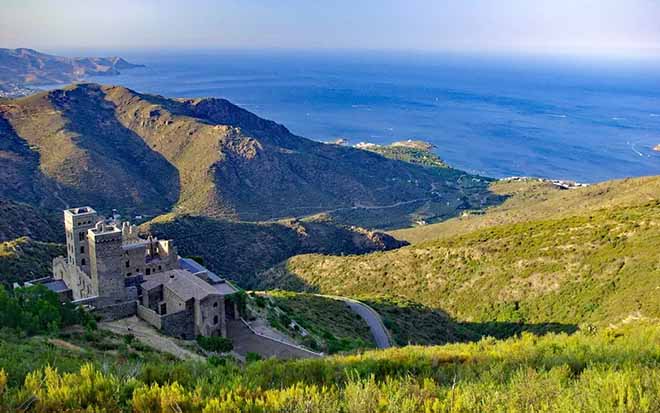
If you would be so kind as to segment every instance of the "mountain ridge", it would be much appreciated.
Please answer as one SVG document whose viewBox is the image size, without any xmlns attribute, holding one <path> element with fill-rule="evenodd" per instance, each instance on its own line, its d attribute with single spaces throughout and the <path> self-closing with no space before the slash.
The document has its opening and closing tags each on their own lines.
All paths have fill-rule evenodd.
<svg viewBox="0 0 660 413">
<path fill-rule="evenodd" d="M 333 209 L 361 207 L 373 208 L 422 199 L 421 205 L 412 205 L 403 211 L 410 223 L 420 214 L 429 219 L 455 215 L 459 209 L 479 207 L 501 201 L 489 192 L 486 178 L 471 186 L 464 184 L 473 176 L 450 168 L 431 168 L 389 159 L 369 151 L 324 144 L 293 135 L 286 127 L 259 117 L 222 99 L 174 99 L 138 93 L 122 87 L 78 84 L 72 86 L 0 104 L 0 118 L 5 126 L 1 131 L 12 145 L 4 150 L 0 161 L 7 165 L 6 170 L 20 178 L 22 168 L 33 174 L 31 181 L 44 183 L 24 186 L 35 190 L 29 194 L 13 194 L 6 181 L 0 182 L 0 193 L 15 200 L 60 209 L 63 203 L 55 195 L 69 204 L 94 204 L 100 209 L 122 208 L 129 213 L 156 215 L 170 211 L 239 220 L 258 221 L 311 215 Z M 347 217 L 346 223 L 360 225 Z M 379 227 L 377 218 L 371 227 Z"/>
</svg>

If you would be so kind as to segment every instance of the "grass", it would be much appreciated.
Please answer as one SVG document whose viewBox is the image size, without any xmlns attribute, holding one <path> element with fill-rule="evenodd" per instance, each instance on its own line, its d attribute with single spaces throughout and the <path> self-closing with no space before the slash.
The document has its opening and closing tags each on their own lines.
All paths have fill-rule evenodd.
<svg viewBox="0 0 660 413">
<path fill-rule="evenodd" d="M 319 255 L 297 256 L 263 275 L 263 286 L 305 291 L 312 290 L 334 295 L 357 296 L 365 294 L 398 295 L 435 309 L 446 311 L 451 317 L 463 322 L 558 323 L 572 324 L 617 322 L 630 317 L 660 317 L 660 302 L 657 298 L 660 287 L 657 247 L 660 243 L 660 202 L 656 201 L 633 207 L 614 207 L 579 216 L 495 226 L 444 239 L 422 243 L 392 251 L 375 253 L 363 256 L 338 257 Z"/>
<path fill-rule="evenodd" d="M 322 297 L 312 294 L 300 293 L 278 290 L 263 293 L 270 299 L 271 303 L 285 314 L 288 320 L 293 320 L 307 331 L 311 336 L 301 338 L 302 343 L 307 345 L 318 351 L 323 351 L 331 354 L 359 349 L 371 348 L 375 346 L 371 332 L 366 322 L 342 301 L 327 297 Z M 281 321 L 282 318 L 280 314 L 271 316 L 274 324 L 288 333 L 300 337 L 298 332 L 294 331 Z"/>
<path fill-rule="evenodd" d="M 10 412 L 34 395 L 33 412 L 71 411 L 150 412 L 181 411 L 196 413 L 231 412 L 340 412 L 352 413 L 393 412 L 405 413 L 425 412 L 657 412 L 660 408 L 660 328 L 657 324 L 634 323 L 628 325 L 569 335 L 562 334 L 539 337 L 529 334 L 503 341 L 485 339 L 475 343 L 427 347 L 409 347 L 367 352 L 354 355 L 295 361 L 254 361 L 241 368 L 229 359 L 212 363 L 168 361 L 149 361 L 130 369 L 121 364 L 101 364 L 94 362 L 68 374 L 63 370 L 44 369 L 43 359 L 26 358 L 35 370 L 23 380 L 19 372 L 7 369 L 8 385 L 0 389 L 0 405 Z M 36 341 L 30 344 L 37 353 L 43 351 Z M 13 366 L 0 357 L 0 368 Z"/>
<path fill-rule="evenodd" d="M 10 385 L 18 386 L 23 383 L 28 373 L 36 369 L 51 366 L 62 372 L 74 372 L 87 363 L 93 363 L 99 366 L 105 366 L 118 372 L 122 371 L 129 372 L 139 371 L 145 363 L 171 362 L 173 358 L 167 354 L 157 352 L 136 341 L 128 345 L 123 337 L 101 330 L 85 330 L 81 328 L 73 327 L 54 335 L 29 337 L 7 329 L 0 331 L 0 369 L 6 372 L 10 380 Z"/>
</svg>

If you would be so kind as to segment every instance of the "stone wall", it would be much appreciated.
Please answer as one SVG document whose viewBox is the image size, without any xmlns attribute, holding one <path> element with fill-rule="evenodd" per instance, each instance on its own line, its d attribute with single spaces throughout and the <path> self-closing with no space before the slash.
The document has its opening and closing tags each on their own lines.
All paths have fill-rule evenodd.
<svg viewBox="0 0 660 413">
<path fill-rule="evenodd" d="M 142 305 L 137 305 L 137 313 L 138 317 L 151 325 L 156 328 L 160 330 L 161 328 L 161 317 L 153 310 Z"/>
<path fill-rule="evenodd" d="M 180 311 L 180 312 L 169 314 L 161 317 L 161 330 L 164 334 L 189 340 L 195 339 L 195 332 L 194 313 L 191 311 Z"/>
<path fill-rule="evenodd" d="M 111 321 L 129 317 L 135 315 L 137 312 L 137 301 L 130 301 L 96 308 L 92 314 L 100 316 L 103 321 Z"/>
<path fill-rule="evenodd" d="M 140 318 L 162 332 L 164 334 L 175 337 L 179 337 L 190 340 L 195 338 L 195 330 L 194 315 L 192 311 L 182 311 L 161 316 L 154 311 L 139 304 L 137 308 L 137 313 Z"/>
</svg>

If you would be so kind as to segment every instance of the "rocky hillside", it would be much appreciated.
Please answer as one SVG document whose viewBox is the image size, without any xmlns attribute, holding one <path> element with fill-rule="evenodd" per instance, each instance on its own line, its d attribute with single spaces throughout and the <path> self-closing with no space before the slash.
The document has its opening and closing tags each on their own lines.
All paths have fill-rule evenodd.
<svg viewBox="0 0 660 413">
<path fill-rule="evenodd" d="M 373 227 L 393 226 L 390 209 L 396 209 L 396 225 L 401 226 L 416 220 L 451 216 L 464 209 L 478 208 L 500 201 L 488 188 L 488 181 L 450 168 L 428 167 L 390 159 L 369 151 L 315 142 L 292 134 L 283 126 L 260 118 L 222 99 L 172 99 L 142 94 L 120 87 L 81 84 L 0 104 L 0 164 L 3 177 L 0 181 L 0 198 L 60 209 L 65 205 L 92 204 L 105 211 L 115 207 L 130 214 L 155 215 L 174 209 L 180 213 L 254 221 L 259 221 L 329 212 L 339 221 L 354 224 L 366 222 Z"/>
<path fill-rule="evenodd" d="M 657 248 L 660 243 L 660 178 L 655 177 L 609 183 L 552 195 L 545 202 L 560 202 L 566 209 L 533 218 L 523 214 L 516 220 L 513 213 L 504 223 L 464 228 L 452 236 L 419 243 L 393 251 L 348 257 L 309 255 L 295 257 L 262 275 L 260 287 L 292 289 L 350 296 L 366 294 L 387 294 L 404 297 L 432 308 L 443 310 L 458 321 L 487 323 L 498 322 L 533 324 L 561 323 L 569 324 L 618 322 L 630 318 L 660 318 L 660 263 Z M 607 195 L 607 202 L 600 200 L 601 209 L 587 202 L 570 209 L 571 200 L 581 199 L 585 193 L 593 196 L 599 192 Z M 540 205 L 533 198 L 519 204 Z M 478 222 L 486 222 L 490 214 L 486 213 Z"/>
<path fill-rule="evenodd" d="M 32 49 L 23 48 L 13 49 L 0 49 L 0 90 L 10 93 L 14 91 L 19 92 L 25 87 L 42 85 L 63 84 L 82 79 L 88 76 L 99 75 L 116 75 L 121 70 L 129 69 L 142 66 L 130 63 L 119 57 L 84 57 L 72 58 L 45 54 Z"/>
</svg>

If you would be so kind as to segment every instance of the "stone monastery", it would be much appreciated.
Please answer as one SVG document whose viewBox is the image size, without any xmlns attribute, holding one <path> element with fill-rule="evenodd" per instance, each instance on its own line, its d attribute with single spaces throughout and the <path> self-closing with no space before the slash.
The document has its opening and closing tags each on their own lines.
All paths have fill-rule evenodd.
<svg viewBox="0 0 660 413">
<path fill-rule="evenodd" d="M 146 239 L 138 237 L 137 228 L 126 222 L 120 224 L 101 219 L 90 206 L 64 210 L 64 218 L 66 235 L 67 257 L 56 257 L 53 262 L 53 276 L 33 281 L 32 284 L 42 284 L 59 294 L 62 299 L 93 308 L 96 313 L 108 320 L 123 318 L 136 315 L 166 334 L 188 339 L 198 336 L 227 336 L 227 321 L 239 318 L 235 295 L 239 291 L 228 282 L 205 268 L 193 260 L 179 257 L 176 248 L 171 240 L 159 240 L 150 236 Z"/>
</svg>

